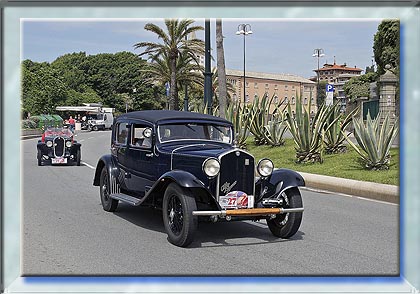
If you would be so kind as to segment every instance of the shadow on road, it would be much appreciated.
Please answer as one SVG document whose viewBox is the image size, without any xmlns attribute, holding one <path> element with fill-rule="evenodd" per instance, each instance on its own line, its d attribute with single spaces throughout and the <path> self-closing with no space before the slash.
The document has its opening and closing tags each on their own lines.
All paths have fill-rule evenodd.
<svg viewBox="0 0 420 294">
<path fill-rule="evenodd" d="M 207 248 L 229 246 L 245 246 L 295 241 L 303 239 L 304 233 L 299 230 L 291 239 L 281 239 L 272 235 L 265 222 L 259 222 L 253 223 L 246 221 L 231 221 L 233 222 L 222 221 L 215 223 L 200 221 L 196 235 L 192 244 L 187 248 Z M 144 229 L 166 234 L 163 223 L 161 211 L 145 207 L 135 207 L 121 203 L 113 214 L 136 225 Z"/>
</svg>

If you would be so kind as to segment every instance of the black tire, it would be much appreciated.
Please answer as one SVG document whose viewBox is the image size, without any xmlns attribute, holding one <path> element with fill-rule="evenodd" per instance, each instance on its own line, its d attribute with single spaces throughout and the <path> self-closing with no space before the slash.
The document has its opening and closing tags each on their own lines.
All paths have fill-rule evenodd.
<svg viewBox="0 0 420 294">
<path fill-rule="evenodd" d="M 113 199 L 109 197 L 110 191 L 109 181 L 107 168 L 103 166 L 100 177 L 100 187 L 99 185 L 100 191 L 100 195 L 102 206 L 105 211 L 111 212 L 115 211 L 118 205 L 118 200 Z"/>
<path fill-rule="evenodd" d="M 300 226 L 302 220 L 303 212 L 298 212 L 294 213 L 279 214 L 276 218 L 272 219 L 267 219 L 267 223 L 270 230 L 273 235 L 277 237 L 286 239 L 291 237 L 296 234 Z M 285 204 L 282 208 L 299 208 L 303 207 L 302 198 L 298 188 L 293 188 L 285 191 Z"/>
<path fill-rule="evenodd" d="M 191 214 L 197 209 L 196 203 L 194 198 L 188 190 L 182 188 L 175 183 L 171 183 L 166 189 L 163 200 L 163 220 L 166 232 L 167 232 L 169 242 L 180 247 L 186 247 L 192 242 L 198 226 L 198 217 Z"/>
<path fill-rule="evenodd" d="M 79 166 L 80 166 L 81 162 L 81 150 L 79 149 L 76 154 L 76 165 Z"/>
<path fill-rule="evenodd" d="M 98 129 L 99 131 L 98 126 L 96 126 L 96 125 L 92 127 L 93 132 L 94 131 L 98 131 Z"/>
<path fill-rule="evenodd" d="M 37 153 L 37 162 L 38 166 L 41 166 L 42 164 L 42 155 L 40 150 L 38 148 Z"/>
</svg>

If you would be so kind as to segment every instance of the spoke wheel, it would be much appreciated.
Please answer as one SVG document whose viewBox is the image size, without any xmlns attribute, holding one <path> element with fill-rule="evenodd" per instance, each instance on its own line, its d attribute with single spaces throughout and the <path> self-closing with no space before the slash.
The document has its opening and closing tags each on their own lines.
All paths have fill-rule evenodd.
<svg viewBox="0 0 420 294">
<path fill-rule="evenodd" d="M 108 173 L 106 167 L 103 167 L 100 178 L 100 187 L 99 185 L 100 191 L 100 195 L 102 206 L 105 211 L 111 212 L 115 211 L 118 205 L 118 200 L 113 199 L 109 196 L 110 194 Z"/>
<path fill-rule="evenodd" d="M 194 235 L 197 228 L 198 222 L 197 216 L 192 216 L 192 211 L 196 210 L 196 203 L 194 198 L 187 189 L 184 189 L 173 183 L 168 186 L 165 192 L 163 202 L 163 218 L 165 229 L 167 233 L 169 242 L 177 246 L 184 247 L 189 245 L 193 240 Z"/>
<path fill-rule="evenodd" d="M 300 226 L 302 220 L 303 212 L 298 212 L 296 213 L 291 213 L 281 214 L 277 215 L 275 219 L 267 219 L 267 224 L 272 234 L 277 237 L 284 238 L 289 238 L 296 234 Z M 300 192 L 299 192 L 298 188 L 293 188 L 285 191 L 283 196 L 284 202 L 283 208 L 298 208 L 303 207 L 303 204 Z"/>
</svg>

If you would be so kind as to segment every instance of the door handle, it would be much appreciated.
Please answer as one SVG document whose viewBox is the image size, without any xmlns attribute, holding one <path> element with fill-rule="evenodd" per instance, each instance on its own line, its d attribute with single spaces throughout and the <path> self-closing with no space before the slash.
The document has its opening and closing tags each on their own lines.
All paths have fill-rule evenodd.
<svg viewBox="0 0 420 294">
<path fill-rule="evenodd" d="M 149 153 L 145 155 L 147 156 L 145 157 L 153 157 L 153 153 Z"/>
<path fill-rule="evenodd" d="M 125 172 L 125 178 L 131 178 L 131 174 L 127 172 Z"/>
</svg>

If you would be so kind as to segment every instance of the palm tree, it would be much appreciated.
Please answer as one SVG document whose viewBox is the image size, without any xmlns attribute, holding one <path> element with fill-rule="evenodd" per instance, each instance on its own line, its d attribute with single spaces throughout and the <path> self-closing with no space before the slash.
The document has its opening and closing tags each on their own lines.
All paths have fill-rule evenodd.
<svg viewBox="0 0 420 294">
<path fill-rule="evenodd" d="M 203 69 L 202 67 L 194 62 L 191 57 L 184 53 L 182 53 L 177 60 L 176 72 L 176 76 L 177 86 L 175 89 L 175 96 L 178 96 L 178 89 L 184 88 L 182 87 L 186 85 L 192 86 L 191 85 L 195 84 L 199 86 L 203 86 L 204 82 L 204 78 L 202 73 Z M 171 75 L 169 58 L 165 55 L 163 55 L 149 63 L 145 68 L 140 70 L 146 74 L 145 80 L 150 83 L 161 86 L 165 85 L 168 82 L 170 82 Z"/>
<path fill-rule="evenodd" d="M 225 90 L 221 91 L 220 84 L 219 69 L 215 67 L 212 70 L 212 81 L 213 93 L 214 97 L 213 102 L 218 100 L 220 104 L 220 96 L 223 91 L 225 91 L 225 105 L 229 104 L 231 99 L 230 93 L 234 93 L 235 92 L 235 88 L 231 83 L 226 81 L 226 77 L 225 80 Z"/>
<path fill-rule="evenodd" d="M 183 53 L 198 64 L 196 55 L 204 53 L 204 41 L 197 39 L 192 39 L 188 40 L 186 37 L 191 34 L 204 28 L 200 26 L 191 26 L 194 22 L 194 20 L 186 19 L 181 20 L 175 19 L 165 19 L 165 23 L 167 32 L 158 26 L 152 23 L 145 24 L 145 30 L 155 33 L 164 43 L 140 42 L 134 45 L 135 49 L 146 47 L 145 51 L 139 55 L 143 55 L 148 54 L 148 58 L 153 62 L 160 59 L 163 60 L 167 59 L 170 77 L 169 109 L 179 110 L 179 106 L 177 76 L 177 70 L 178 60 Z"/>
<path fill-rule="evenodd" d="M 223 44 L 222 19 L 216 19 L 216 39 L 217 57 L 218 79 L 219 109 L 219 113 L 222 118 L 226 118 L 226 112 L 227 96 L 226 73 L 225 66 L 224 51 Z"/>
</svg>

